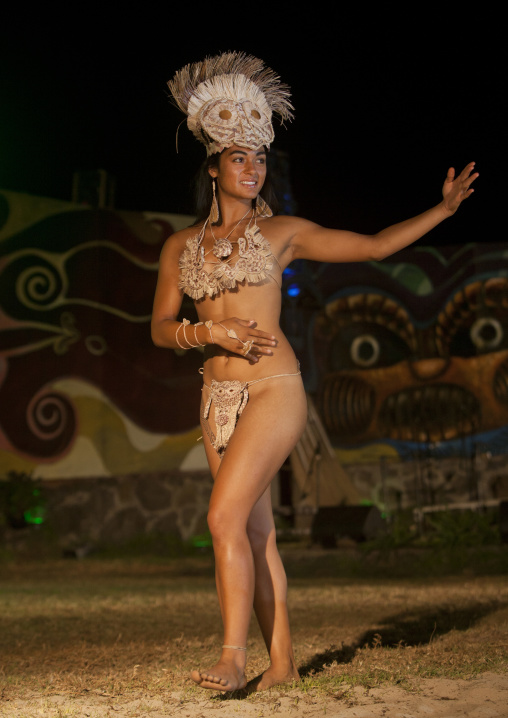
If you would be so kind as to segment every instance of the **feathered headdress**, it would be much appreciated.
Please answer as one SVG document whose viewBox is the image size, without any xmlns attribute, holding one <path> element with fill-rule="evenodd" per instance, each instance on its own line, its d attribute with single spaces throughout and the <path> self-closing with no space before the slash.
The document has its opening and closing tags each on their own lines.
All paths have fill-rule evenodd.
<svg viewBox="0 0 508 718">
<path fill-rule="evenodd" d="M 278 76 L 259 59 L 244 53 L 229 52 L 186 65 L 167 84 L 178 108 L 188 116 L 187 123 L 196 138 L 206 146 L 208 155 L 219 152 L 233 144 L 255 150 L 263 146 L 268 147 L 273 140 L 272 113 L 278 114 L 282 122 L 293 118 L 289 87 L 281 82 Z"/>
</svg>

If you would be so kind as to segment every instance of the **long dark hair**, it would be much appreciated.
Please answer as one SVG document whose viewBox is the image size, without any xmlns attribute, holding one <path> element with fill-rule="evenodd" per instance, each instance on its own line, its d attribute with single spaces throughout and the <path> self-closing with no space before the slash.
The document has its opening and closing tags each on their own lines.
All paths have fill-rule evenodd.
<svg viewBox="0 0 508 718">
<path fill-rule="evenodd" d="M 214 168 L 218 168 L 221 153 L 214 153 L 205 160 L 200 167 L 194 179 L 194 197 L 196 218 L 196 225 L 201 223 L 210 215 L 210 209 L 213 197 L 212 186 L 212 179 L 209 173 L 209 169 Z M 269 176 L 269 162 L 267 162 L 267 175 L 263 186 L 259 194 L 267 203 L 275 216 L 279 212 L 279 203 Z M 222 221 L 219 211 L 219 219 L 217 224 L 221 225 Z M 254 206 L 255 200 L 252 201 Z"/>
</svg>

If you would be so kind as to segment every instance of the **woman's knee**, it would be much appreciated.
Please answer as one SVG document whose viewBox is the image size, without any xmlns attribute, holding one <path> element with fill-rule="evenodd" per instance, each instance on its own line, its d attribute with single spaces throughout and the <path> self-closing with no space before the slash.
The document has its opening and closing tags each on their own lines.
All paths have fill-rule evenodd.
<svg viewBox="0 0 508 718">
<path fill-rule="evenodd" d="M 238 514 L 238 512 L 225 510 L 223 507 L 213 507 L 211 506 L 208 511 L 207 520 L 210 532 L 215 542 L 231 540 L 237 540 L 241 536 L 246 536 L 254 553 L 260 552 L 264 553 L 271 547 L 276 547 L 276 543 L 275 528 L 273 523 L 249 520 L 246 524 Z"/>
<path fill-rule="evenodd" d="M 211 506 L 208 511 L 207 520 L 210 532 L 215 543 L 230 540 L 238 540 L 240 536 L 245 535 L 245 524 L 238 516 L 237 512 L 226 510 L 222 507 L 213 507 Z"/>
</svg>

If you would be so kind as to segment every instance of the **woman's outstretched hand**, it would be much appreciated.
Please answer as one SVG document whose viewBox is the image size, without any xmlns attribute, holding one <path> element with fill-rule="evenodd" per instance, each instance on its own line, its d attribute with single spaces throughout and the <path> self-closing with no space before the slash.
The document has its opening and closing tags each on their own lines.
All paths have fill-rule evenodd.
<svg viewBox="0 0 508 718">
<path fill-rule="evenodd" d="M 256 363 L 259 359 L 260 355 L 272 355 L 273 352 L 271 348 L 277 344 L 276 338 L 272 335 L 255 328 L 257 325 L 255 320 L 244 320 L 234 317 L 213 324 L 213 332 L 214 342 L 231 351 L 244 357 L 250 361 Z"/>
<path fill-rule="evenodd" d="M 470 162 L 456 178 L 455 175 L 455 170 L 452 166 L 448 170 L 446 179 L 443 186 L 443 203 L 446 209 L 451 213 L 455 213 L 462 201 L 471 195 L 475 190 L 470 186 L 479 175 L 478 171 L 473 173 L 475 162 Z"/>
</svg>

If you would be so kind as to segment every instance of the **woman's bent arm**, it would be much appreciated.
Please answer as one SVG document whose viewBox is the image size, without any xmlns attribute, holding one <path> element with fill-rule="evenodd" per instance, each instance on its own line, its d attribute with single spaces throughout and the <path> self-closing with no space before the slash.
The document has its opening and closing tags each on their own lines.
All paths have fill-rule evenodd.
<svg viewBox="0 0 508 718">
<path fill-rule="evenodd" d="M 257 328 L 255 319 L 242 319 L 235 317 L 224 318 L 219 322 L 209 320 L 192 325 L 185 318 L 182 322 L 177 320 L 182 304 L 183 294 L 178 286 L 179 278 L 179 264 L 178 260 L 182 250 L 182 242 L 178 235 L 173 235 L 166 242 L 161 252 L 158 277 L 151 320 L 151 332 L 152 340 L 157 347 L 188 349 L 211 344 L 216 344 L 255 363 L 262 354 L 269 355 L 273 353 L 271 347 L 276 345 L 276 337 Z"/>
<path fill-rule="evenodd" d="M 153 306 L 151 324 L 151 334 L 154 344 L 161 347 L 174 348 L 178 347 L 178 337 L 176 333 L 181 324 L 176 320 L 182 304 L 183 295 L 178 286 L 179 269 L 178 260 L 181 249 L 177 236 L 173 235 L 164 244 L 160 257 L 158 277 Z M 181 340 L 183 346 L 186 343 Z"/>
</svg>

